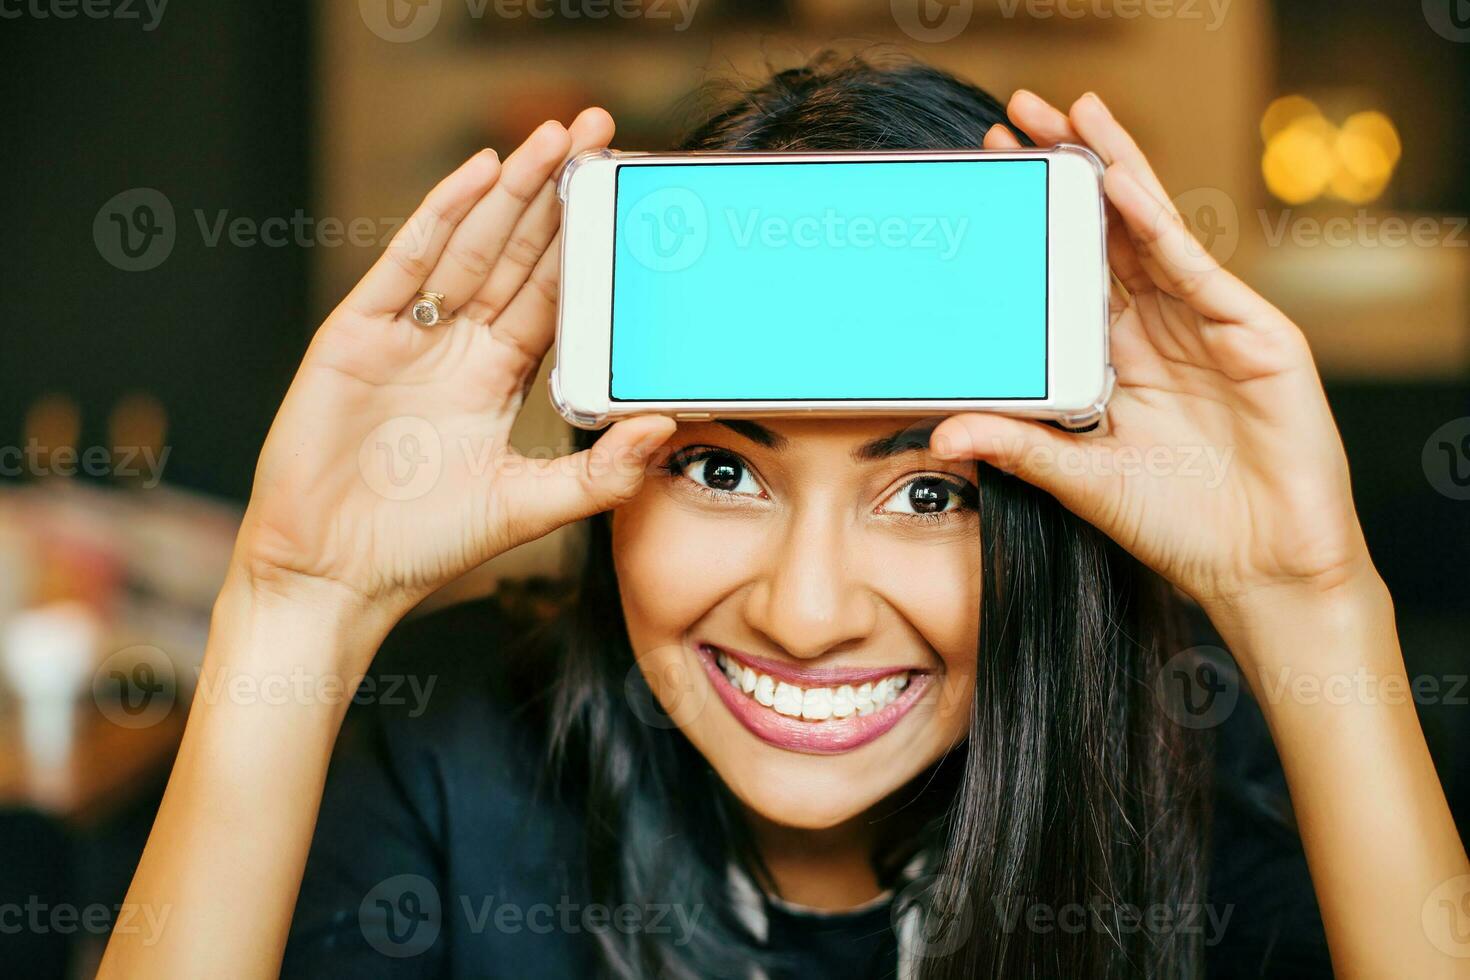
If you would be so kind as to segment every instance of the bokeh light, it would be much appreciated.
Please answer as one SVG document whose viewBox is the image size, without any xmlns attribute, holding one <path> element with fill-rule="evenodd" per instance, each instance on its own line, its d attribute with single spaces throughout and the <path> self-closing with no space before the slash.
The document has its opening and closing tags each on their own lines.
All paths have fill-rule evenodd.
<svg viewBox="0 0 1470 980">
<path fill-rule="evenodd" d="M 1273 100 L 1268 106 L 1261 120 L 1260 128 L 1263 141 L 1268 143 L 1279 133 L 1298 121 L 1322 116 L 1320 109 L 1312 100 L 1300 95 L 1288 95 Z"/>
<path fill-rule="evenodd" d="M 24 424 L 25 441 L 28 446 L 33 446 L 38 459 L 44 467 L 57 449 L 65 449 L 75 452 L 81 427 L 81 413 L 76 401 L 62 394 L 52 393 L 43 396 L 35 401 L 27 411 Z"/>
<path fill-rule="evenodd" d="M 168 420 L 166 410 L 157 398 L 147 392 L 133 392 L 120 399 L 109 416 L 108 424 L 111 446 L 144 449 L 157 453 L 162 446 L 166 437 Z"/>
<path fill-rule="evenodd" d="M 1395 126 L 1384 113 L 1374 110 L 1353 113 L 1339 127 L 1328 120 L 1311 100 L 1301 95 L 1287 95 L 1273 101 L 1262 116 L 1260 129 L 1265 145 L 1261 163 L 1263 176 L 1271 194 L 1287 204 L 1304 204 L 1325 195 L 1353 204 L 1367 204 L 1377 199 L 1387 187 L 1403 149 Z"/>
</svg>

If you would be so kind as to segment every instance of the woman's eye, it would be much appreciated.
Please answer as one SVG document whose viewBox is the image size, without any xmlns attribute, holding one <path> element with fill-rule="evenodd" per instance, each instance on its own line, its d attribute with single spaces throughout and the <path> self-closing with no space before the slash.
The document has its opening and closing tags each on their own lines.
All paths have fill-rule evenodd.
<svg viewBox="0 0 1470 980">
<path fill-rule="evenodd" d="M 762 490 L 745 464 L 737 457 L 730 453 L 715 451 L 701 454 L 693 458 L 677 462 L 677 472 L 698 484 L 712 490 L 724 493 L 759 496 Z"/>
<path fill-rule="evenodd" d="M 881 510 L 890 513 L 921 515 L 936 515 L 949 511 L 975 506 L 969 489 L 953 481 L 933 476 L 918 477 L 904 485 L 885 502 Z"/>
</svg>

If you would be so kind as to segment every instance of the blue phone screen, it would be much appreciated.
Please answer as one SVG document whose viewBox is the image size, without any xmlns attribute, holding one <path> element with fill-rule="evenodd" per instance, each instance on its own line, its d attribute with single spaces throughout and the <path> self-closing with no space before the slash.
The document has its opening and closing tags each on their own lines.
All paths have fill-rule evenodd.
<svg viewBox="0 0 1470 980">
<path fill-rule="evenodd" d="M 997 398 L 1040 399 L 1047 395 L 1047 163 L 1042 160 L 624 165 L 617 172 L 610 397 L 618 401 Z"/>
</svg>

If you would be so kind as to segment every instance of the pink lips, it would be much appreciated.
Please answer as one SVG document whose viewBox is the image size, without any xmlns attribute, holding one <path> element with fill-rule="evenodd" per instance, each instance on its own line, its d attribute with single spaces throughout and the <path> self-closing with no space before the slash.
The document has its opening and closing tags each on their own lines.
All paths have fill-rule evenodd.
<svg viewBox="0 0 1470 980">
<path fill-rule="evenodd" d="M 838 754 L 858 748 L 878 738 L 897 724 L 918 701 L 933 679 L 931 674 L 910 672 L 910 683 L 893 702 L 870 714 L 813 722 L 778 714 L 734 687 L 719 666 L 716 657 L 722 652 L 758 671 L 804 687 L 835 686 L 864 683 L 903 672 L 906 668 L 884 668 L 849 670 L 834 668 L 797 669 L 758 657 L 707 644 L 698 644 L 695 649 L 699 659 L 721 699 L 734 716 L 758 738 L 783 749 L 811 754 Z"/>
</svg>

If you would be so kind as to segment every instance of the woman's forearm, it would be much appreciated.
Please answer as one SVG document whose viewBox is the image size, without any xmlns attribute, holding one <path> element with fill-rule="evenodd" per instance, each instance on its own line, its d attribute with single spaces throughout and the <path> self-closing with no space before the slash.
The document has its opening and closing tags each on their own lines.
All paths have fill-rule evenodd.
<svg viewBox="0 0 1470 980">
<path fill-rule="evenodd" d="M 317 815 L 330 754 L 353 691 L 345 687 L 354 672 L 345 665 L 367 661 L 381 640 L 380 629 L 341 607 L 260 599 L 247 589 L 228 585 L 216 603 L 206 655 L 183 740 L 159 812 L 126 899 L 163 924 L 154 935 L 114 933 L 106 950 L 99 977 L 226 975 L 234 977 L 273 977 L 277 974 Z"/>
<path fill-rule="evenodd" d="M 1455 948 L 1435 929 L 1436 901 L 1449 898 L 1453 915 L 1464 895 L 1470 869 L 1419 724 L 1396 633 L 1391 598 L 1375 574 L 1330 596 L 1285 600 L 1268 597 L 1245 610 L 1214 617 L 1263 710 L 1283 765 L 1338 977 L 1462 977 L 1470 975 L 1470 948 Z"/>
</svg>

